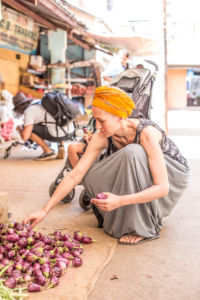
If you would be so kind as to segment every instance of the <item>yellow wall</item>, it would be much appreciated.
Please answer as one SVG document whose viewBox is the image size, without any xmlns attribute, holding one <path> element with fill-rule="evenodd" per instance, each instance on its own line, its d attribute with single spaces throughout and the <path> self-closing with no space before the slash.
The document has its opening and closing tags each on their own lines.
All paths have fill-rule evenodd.
<svg viewBox="0 0 200 300">
<path fill-rule="evenodd" d="M 169 109 L 176 108 L 181 108 L 187 105 L 186 86 L 186 69 L 169 69 L 168 72 L 167 84 L 168 100 L 168 107 Z"/>
<path fill-rule="evenodd" d="M 2 76 L 3 81 L 5 84 L 5 89 L 6 89 L 14 95 L 18 92 L 20 80 L 20 68 L 27 68 L 29 61 L 29 55 L 2 48 L 0 48 L 0 72 Z M 20 59 L 17 59 L 16 56 L 18 54 L 20 55 Z"/>
</svg>

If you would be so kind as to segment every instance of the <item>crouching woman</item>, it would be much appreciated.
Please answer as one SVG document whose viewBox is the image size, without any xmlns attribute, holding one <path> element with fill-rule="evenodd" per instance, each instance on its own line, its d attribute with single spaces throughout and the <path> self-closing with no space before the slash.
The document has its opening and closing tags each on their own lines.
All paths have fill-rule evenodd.
<svg viewBox="0 0 200 300">
<path fill-rule="evenodd" d="M 76 185 L 82 181 L 93 203 L 93 210 L 98 219 L 99 227 L 103 227 L 106 233 L 119 239 L 119 243 L 133 245 L 159 238 L 159 232 L 162 227 L 162 219 L 170 214 L 188 184 L 189 170 L 186 159 L 181 154 L 175 144 L 168 138 L 163 130 L 156 124 L 149 120 L 138 118 L 128 118 L 134 108 L 134 101 L 124 92 L 117 88 L 105 86 L 96 89 L 92 108 L 98 132 L 94 134 L 84 154 L 73 170 L 67 174 L 45 206 L 39 211 L 23 219 L 25 223 L 30 222 L 34 226 L 45 218 L 49 211 L 67 195 Z M 96 162 L 103 149 L 107 149 L 104 159 Z M 96 199 L 97 193 L 104 193 L 108 199 Z"/>
</svg>

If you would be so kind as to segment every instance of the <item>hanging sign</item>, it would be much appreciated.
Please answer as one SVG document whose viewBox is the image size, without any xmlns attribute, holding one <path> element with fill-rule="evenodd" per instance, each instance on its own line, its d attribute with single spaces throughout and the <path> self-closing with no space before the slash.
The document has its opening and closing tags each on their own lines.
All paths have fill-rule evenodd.
<svg viewBox="0 0 200 300">
<path fill-rule="evenodd" d="M 2 18 L 0 21 L 0 47 L 27 54 L 32 55 L 36 54 L 37 45 L 38 45 L 39 30 L 39 26 L 35 24 L 34 20 L 31 19 L 17 12 L 10 10 L 5 10 L 5 7 L 3 7 L 2 14 Z"/>
</svg>

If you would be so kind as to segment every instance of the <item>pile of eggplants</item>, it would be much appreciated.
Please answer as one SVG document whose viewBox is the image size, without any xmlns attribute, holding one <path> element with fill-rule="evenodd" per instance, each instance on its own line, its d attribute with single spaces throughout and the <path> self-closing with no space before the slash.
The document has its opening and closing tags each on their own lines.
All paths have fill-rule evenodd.
<svg viewBox="0 0 200 300">
<path fill-rule="evenodd" d="M 49 288 L 57 286 L 59 283 L 59 279 L 66 270 L 70 263 L 75 267 L 81 266 L 83 262 L 81 256 L 84 247 L 80 244 L 89 244 L 93 242 L 92 238 L 85 235 L 79 231 L 74 232 L 73 237 L 68 234 L 63 234 L 59 231 L 55 231 L 53 235 L 45 235 L 32 229 L 30 225 L 14 222 L 10 222 L 7 224 L 0 224 L 0 281 L 3 281 L 3 284 L 9 288 L 13 289 L 22 284 L 26 285 L 29 292 L 38 292 L 45 288 Z"/>
</svg>

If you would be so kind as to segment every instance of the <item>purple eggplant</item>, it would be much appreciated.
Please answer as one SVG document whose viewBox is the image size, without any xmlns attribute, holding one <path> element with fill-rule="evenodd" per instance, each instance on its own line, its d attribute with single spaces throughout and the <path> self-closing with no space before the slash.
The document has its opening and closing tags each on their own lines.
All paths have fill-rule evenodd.
<svg viewBox="0 0 200 300">
<path fill-rule="evenodd" d="M 24 261 L 22 257 L 18 256 L 15 258 L 15 263 L 19 262 L 19 263 L 23 264 Z"/>
<path fill-rule="evenodd" d="M 19 249 L 18 252 L 20 256 L 21 254 L 21 256 L 25 254 L 26 249 L 24 247 L 23 249 Z"/>
<path fill-rule="evenodd" d="M 4 224 L 2 223 L 0 223 L 0 229 L 1 231 L 4 227 Z"/>
<path fill-rule="evenodd" d="M 44 252 L 44 251 L 42 247 L 34 247 L 32 250 L 32 254 L 33 252 L 36 256 L 41 257 L 42 257 L 42 256 Z"/>
<path fill-rule="evenodd" d="M 43 286 L 46 284 L 46 279 L 44 275 L 40 275 L 35 277 L 35 282 L 40 285 Z"/>
<path fill-rule="evenodd" d="M 9 279 L 8 277 L 4 283 L 4 285 L 5 285 L 9 288 L 11 289 L 15 288 L 17 283 L 15 278 L 11 277 L 9 277 Z"/>
<path fill-rule="evenodd" d="M 26 238 L 27 237 L 20 237 L 18 241 L 17 240 L 17 245 L 21 248 L 25 248 L 27 246 L 28 242 Z"/>
<path fill-rule="evenodd" d="M 0 253 L 4 254 L 6 252 L 5 247 L 1 245 L 0 248 Z"/>
<path fill-rule="evenodd" d="M 75 257 L 72 261 L 72 263 L 74 267 L 78 267 L 82 265 L 82 259 L 79 257 Z"/>
<path fill-rule="evenodd" d="M 70 250 L 72 250 L 74 248 L 74 244 L 72 242 L 68 241 L 64 241 L 64 246 L 68 248 Z"/>
<path fill-rule="evenodd" d="M 36 270 L 36 269 L 40 269 L 41 265 L 39 263 L 35 262 L 33 265 L 33 269 Z"/>
<path fill-rule="evenodd" d="M 12 265 L 10 265 L 7 270 L 6 269 L 5 275 L 11 276 L 12 270 L 13 272 L 14 266 Z"/>
<path fill-rule="evenodd" d="M 64 251 L 63 247 L 57 247 L 55 253 L 58 254 L 62 254 Z"/>
<path fill-rule="evenodd" d="M 78 242 L 82 242 L 81 241 L 83 234 L 83 233 L 79 231 L 75 231 L 74 234 L 74 239 L 78 241 Z"/>
<path fill-rule="evenodd" d="M 27 237 L 33 237 L 35 233 L 35 231 L 31 229 L 29 229 L 27 233 Z"/>
<path fill-rule="evenodd" d="M 31 292 L 40 292 L 41 288 L 42 287 L 38 284 L 34 283 L 30 283 L 28 286 L 28 291 Z"/>
<path fill-rule="evenodd" d="M 46 257 L 47 257 L 51 259 L 55 258 L 55 255 L 54 250 L 51 250 L 46 252 Z"/>
<path fill-rule="evenodd" d="M 74 247 L 79 248 L 80 246 L 80 242 L 75 239 L 72 239 L 72 241 L 74 245 Z"/>
<path fill-rule="evenodd" d="M 33 267 L 31 265 L 27 268 L 26 273 L 27 273 L 31 275 L 33 274 Z"/>
<path fill-rule="evenodd" d="M 7 240 L 11 242 L 15 242 L 19 239 L 19 235 L 15 233 L 11 234 L 8 234 L 6 237 Z"/>
<path fill-rule="evenodd" d="M 76 251 L 78 251 L 81 255 L 83 252 L 83 248 L 81 247 L 79 248 L 77 248 Z"/>
<path fill-rule="evenodd" d="M 46 263 L 49 263 L 49 259 L 46 257 L 40 257 L 39 259 L 39 263 L 42 265 Z"/>
<path fill-rule="evenodd" d="M 23 278 L 26 283 L 27 282 L 31 282 L 32 280 L 32 276 L 30 274 L 26 273 L 23 275 Z"/>
<path fill-rule="evenodd" d="M 41 240 L 43 236 L 42 235 L 40 232 L 35 232 L 34 234 L 34 238 L 37 240 Z"/>
<path fill-rule="evenodd" d="M 49 264 L 45 263 L 46 264 L 43 264 L 41 268 L 43 273 L 46 278 L 48 278 L 50 276 L 50 272 L 51 270 Z"/>
<path fill-rule="evenodd" d="M 79 249 L 75 249 L 71 251 L 71 253 L 73 256 L 74 257 L 78 257 L 82 254 L 77 250 Z"/>
<path fill-rule="evenodd" d="M 97 199 L 107 199 L 107 196 L 106 195 L 102 193 L 98 193 L 96 196 Z"/>
<path fill-rule="evenodd" d="M 56 265 L 62 269 L 63 270 L 65 270 L 69 264 L 69 260 L 62 257 L 63 258 L 56 258 Z"/>
<path fill-rule="evenodd" d="M 54 248 L 50 245 L 46 245 L 44 249 L 46 251 L 54 250 L 52 249 Z"/>
<path fill-rule="evenodd" d="M 54 236 L 60 236 L 58 237 L 62 238 L 62 235 L 60 231 L 55 231 L 54 234 Z"/>
<path fill-rule="evenodd" d="M 24 225 L 21 223 L 17 223 L 17 221 L 14 225 L 14 228 L 18 231 L 23 231 L 24 229 Z"/>
<path fill-rule="evenodd" d="M 7 253 L 7 257 L 10 259 L 14 257 L 15 257 L 16 253 L 15 254 L 15 250 L 11 250 Z"/>
<path fill-rule="evenodd" d="M 41 269 L 36 269 L 34 270 L 33 268 L 33 272 L 34 276 L 42 276 L 43 274 Z"/>
<path fill-rule="evenodd" d="M 9 264 L 10 264 L 10 260 L 6 258 L 3 258 L 1 262 L 4 266 L 5 266 Z"/>
<path fill-rule="evenodd" d="M 82 243 L 85 244 L 89 244 L 93 242 L 92 238 L 87 236 L 83 236 L 82 239 Z"/>
<path fill-rule="evenodd" d="M 63 236 L 63 240 L 66 241 L 71 241 L 71 238 L 69 234 L 64 234 Z"/>
<path fill-rule="evenodd" d="M 34 245 L 35 241 L 35 239 L 31 236 L 27 238 L 27 241 L 28 245 Z"/>
<path fill-rule="evenodd" d="M 50 281 L 51 288 L 52 287 L 53 287 L 59 284 L 59 278 L 57 276 L 53 276 Z"/>
<path fill-rule="evenodd" d="M 19 261 L 18 260 L 15 264 L 15 269 L 21 271 L 23 267 L 23 262 Z"/>
<path fill-rule="evenodd" d="M 62 255 L 62 257 L 67 259 L 68 260 L 72 260 L 74 258 L 72 254 L 68 252 L 64 252 Z"/>
<path fill-rule="evenodd" d="M 26 257 L 27 261 L 31 262 L 35 262 L 38 258 L 37 256 L 32 253 L 29 253 Z"/>
<path fill-rule="evenodd" d="M 48 236 L 44 236 L 40 239 L 44 242 L 45 245 L 50 245 L 52 242 L 52 238 Z"/>
<path fill-rule="evenodd" d="M 61 270 L 65 270 L 67 266 L 66 266 L 65 262 L 62 261 L 58 261 L 56 264 L 57 267 L 61 268 Z"/>
<path fill-rule="evenodd" d="M 14 246 L 14 243 L 8 242 L 10 243 L 5 244 L 5 247 L 6 251 L 10 251 Z"/>
<path fill-rule="evenodd" d="M 52 243 L 54 247 L 59 247 L 64 245 L 63 241 L 57 240 Z"/>
<path fill-rule="evenodd" d="M 25 260 L 22 264 L 22 272 L 25 272 L 23 273 L 27 272 L 27 270 L 31 265 L 31 263 L 26 261 Z"/>
<path fill-rule="evenodd" d="M 38 241 L 34 244 L 34 248 L 40 247 L 44 247 L 45 245 L 46 244 L 42 241 Z"/>
<path fill-rule="evenodd" d="M 12 277 L 15 278 L 16 282 L 18 283 L 22 283 L 23 282 L 23 278 L 21 272 L 18 270 L 13 270 L 11 274 Z"/>
<path fill-rule="evenodd" d="M 21 237 L 26 237 L 27 239 L 27 231 L 21 231 L 17 233 L 19 234 L 18 235 Z"/>
<path fill-rule="evenodd" d="M 10 228 L 7 230 L 7 234 L 14 234 L 15 233 L 15 229 L 14 228 Z"/>
<path fill-rule="evenodd" d="M 52 270 L 52 275 L 54 276 L 61 277 L 62 273 L 62 269 L 57 266 L 55 266 Z"/>
</svg>

